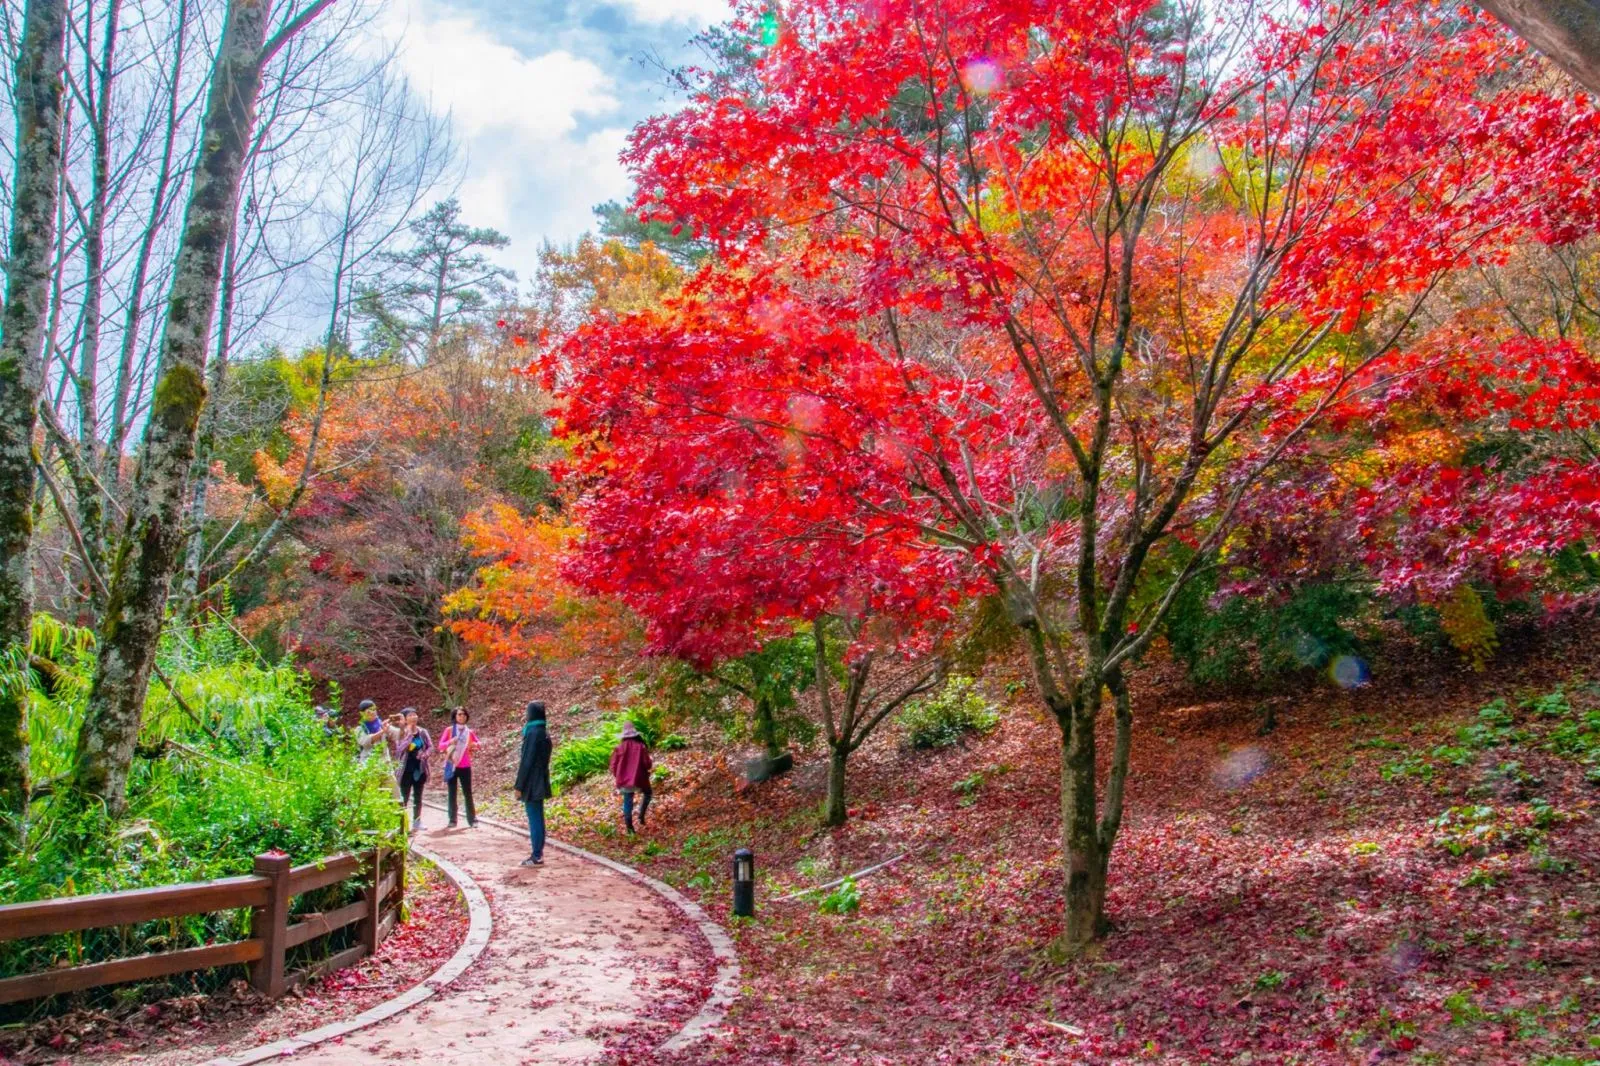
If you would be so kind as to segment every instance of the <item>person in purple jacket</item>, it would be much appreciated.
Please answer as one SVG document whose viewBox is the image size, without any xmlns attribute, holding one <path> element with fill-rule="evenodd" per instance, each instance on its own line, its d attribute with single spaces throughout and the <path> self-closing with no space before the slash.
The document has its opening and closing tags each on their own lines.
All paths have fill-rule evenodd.
<svg viewBox="0 0 1600 1066">
<path fill-rule="evenodd" d="M 419 715 L 415 708 L 404 709 L 404 724 L 400 731 L 397 756 L 400 765 L 397 772 L 401 793 L 402 809 L 410 799 L 412 807 L 412 833 L 421 828 L 420 815 L 423 787 L 428 777 L 428 760 L 433 748 L 431 735 L 419 722 Z"/>
</svg>

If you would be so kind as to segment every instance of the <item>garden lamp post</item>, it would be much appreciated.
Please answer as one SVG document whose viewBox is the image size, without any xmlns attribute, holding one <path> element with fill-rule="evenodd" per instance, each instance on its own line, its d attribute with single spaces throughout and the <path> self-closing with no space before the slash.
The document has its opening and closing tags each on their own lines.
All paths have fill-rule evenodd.
<svg viewBox="0 0 1600 1066">
<path fill-rule="evenodd" d="M 754 854 L 749 848 L 740 848 L 733 855 L 733 914 L 737 917 L 754 917 Z"/>
</svg>

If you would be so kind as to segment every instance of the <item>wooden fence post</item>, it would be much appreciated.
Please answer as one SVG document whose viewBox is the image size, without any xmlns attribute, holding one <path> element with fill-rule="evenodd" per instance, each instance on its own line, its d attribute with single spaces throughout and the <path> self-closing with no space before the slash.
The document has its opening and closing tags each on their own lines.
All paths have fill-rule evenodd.
<svg viewBox="0 0 1600 1066">
<path fill-rule="evenodd" d="M 375 955 L 379 949 L 382 902 L 380 891 L 383 872 L 382 847 L 375 847 L 371 853 L 370 866 L 370 881 L 364 893 L 368 906 L 368 913 L 361 930 L 361 938 L 369 956 Z"/>
<path fill-rule="evenodd" d="M 406 884 L 407 870 L 407 846 L 403 843 L 397 854 L 397 875 L 396 898 L 395 904 L 397 913 L 397 922 L 403 917 L 403 908 L 405 901 L 407 888 Z"/>
<path fill-rule="evenodd" d="M 409 837 L 402 813 L 402 834 L 396 856 L 397 881 L 396 918 L 397 924 L 403 917 L 403 910 L 406 893 L 406 887 L 407 862 L 409 846 Z"/>
<path fill-rule="evenodd" d="M 251 983 L 260 992 L 272 999 L 280 998 L 285 992 L 285 964 L 290 888 L 289 882 L 291 863 L 289 856 L 281 853 L 257 855 L 254 864 L 254 873 L 269 879 L 266 904 L 252 911 L 252 936 L 262 942 L 263 956 L 252 966 Z"/>
</svg>

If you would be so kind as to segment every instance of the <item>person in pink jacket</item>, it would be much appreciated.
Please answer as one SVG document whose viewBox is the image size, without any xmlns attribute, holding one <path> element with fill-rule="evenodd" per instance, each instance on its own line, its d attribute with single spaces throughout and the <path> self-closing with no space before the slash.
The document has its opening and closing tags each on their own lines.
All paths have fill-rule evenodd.
<svg viewBox="0 0 1600 1066">
<path fill-rule="evenodd" d="M 652 760 L 643 738 L 632 722 L 625 724 L 618 744 L 610 757 L 610 771 L 616 786 L 622 796 L 622 813 L 627 832 L 631 835 L 636 833 L 633 818 L 635 793 L 643 793 L 639 809 L 639 827 L 644 829 L 652 795 L 651 778 Z"/>
</svg>

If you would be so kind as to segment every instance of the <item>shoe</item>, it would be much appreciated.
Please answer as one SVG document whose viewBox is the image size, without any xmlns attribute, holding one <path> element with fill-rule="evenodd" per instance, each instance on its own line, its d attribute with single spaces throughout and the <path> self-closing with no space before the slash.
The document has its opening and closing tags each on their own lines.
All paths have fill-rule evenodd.
<svg viewBox="0 0 1600 1066">
<path fill-rule="evenodd" d="M 519 865 L 523 867 L 529 867 L 542 865 L 542 859 L 530 856 L 529 858 L 523 860 Z"/>
<path fill-rule="evenodd" d="M 446 829 L 454 829 L 458 828 L 457 822 L 452 821 L 447 822 Z"/>
<path fill-rule="evenodd" d="M 478 823 L 475 821 L 468 821 L 468 829 L 475 829 L 478 827 Z"/>
</svg>

